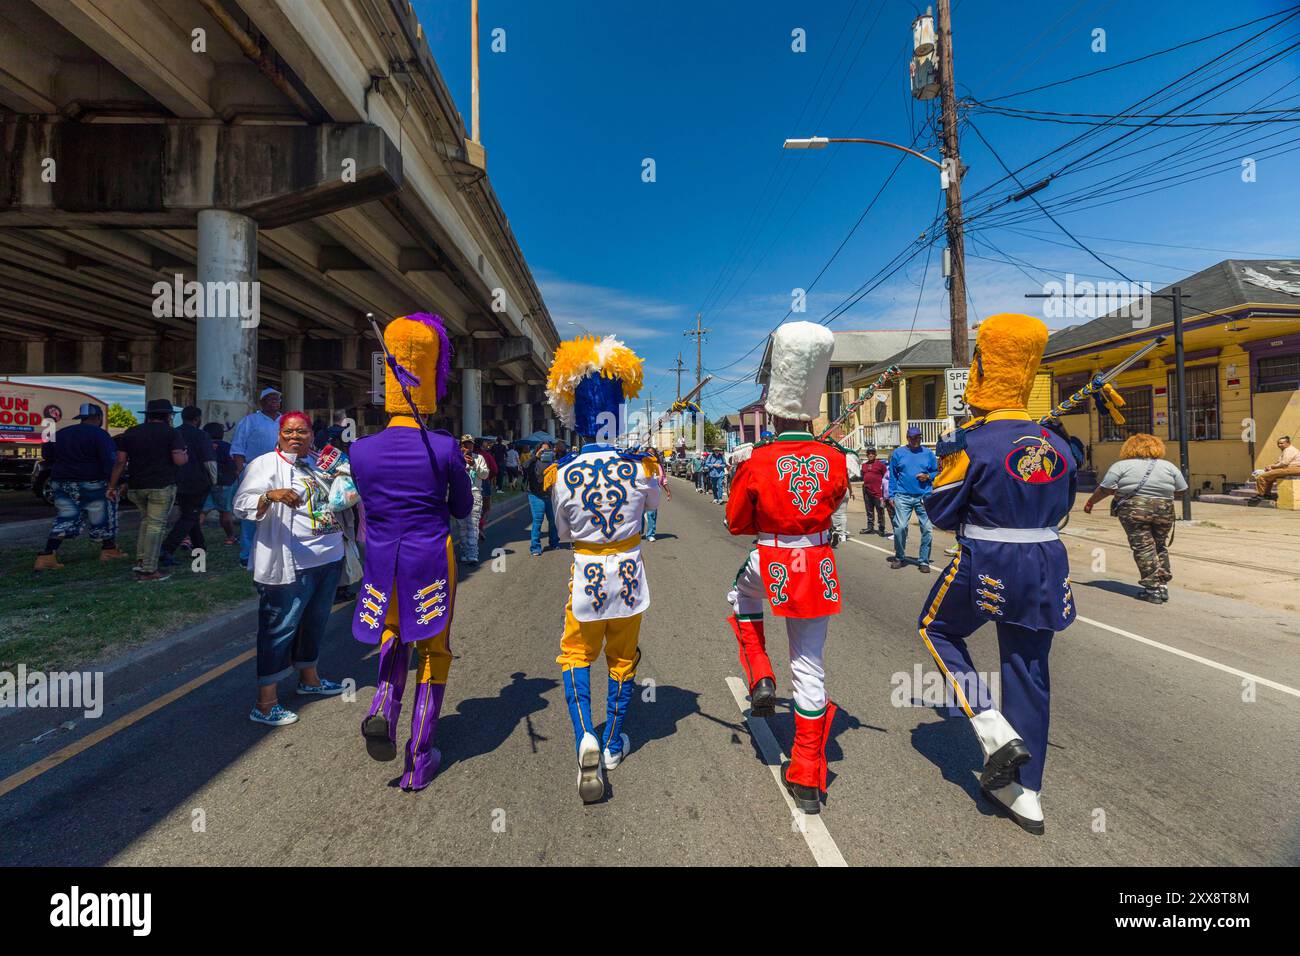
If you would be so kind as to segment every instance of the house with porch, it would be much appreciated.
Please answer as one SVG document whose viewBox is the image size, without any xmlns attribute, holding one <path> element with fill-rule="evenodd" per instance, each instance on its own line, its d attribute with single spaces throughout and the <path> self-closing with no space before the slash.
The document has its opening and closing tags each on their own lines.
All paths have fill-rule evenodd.
<svg viewBox="0 0 1300 956">
<path fill-rule="evenodd" d="M 900 330 L 896 329 L 834 331 L 835 342 L 831 362 L 821 400 L 819 417 L 812 423 L 813 434 L 818 434 L 842 415 L 844 410 L 860 392 L 848 384 L 862 375 L 865 370 L 914 343 L 941 339 L 944 351 L 948 349 L 949 331 L 946 327 L 941 329 Z M 763 406 L 770 372 L 771 344 L 769 339 L 755 380 L 764 387 L 763 396 L 738 412 L 743 423 L 740 441 L 755 441 L 762 431 L 773 429 Z M 834 433 L 839 438 L 843 430 L 838 428 Z"/>
<path fill-rule="evenodd" d="M 935 338 L 916 342 L 863 371 L 847 382 L 856 399 L 889 367 L 898 366 L 903 376 L 889 387 L 876 393 L 872 400 L 864 404 L 842 428 L 841 443 L 851 448 L 875 447 L 883 456 L 903 442 L 907 429 L 914 425 L 921 429 L 923 445 L 933 446 L 943 432 L 953 427 L 955 422 L 948 408 L 946 390 L 946 369 L 951 367 L 951 340 Z M 1029 411 L 1036 417 L 1045 415 L 1051 408 L 1051 375 L 1040 372 L 1030 396 Z M 970 339 L 970 348 L 973 352 L 975 333 L 973 329 Z"/>
<path fill-rule="evenodd" d="M 1190 486 L 1197 495 L 1225 494 L 1248 480 L 1253 469 L 1266 467 L 1278 458 L 1277 438 L 1300 434 L 1300 260 L 1224 260 L 1179 282 L 1183 297 L 1184 353 Z M 1094 405 L 1062 419 L 1068 430 L 1086 443 L 1089 467 L 1099 476 L 1117 459 L 1123 440 L 1135 433 L 1153 433 L 1168 443 L 1167 457 L 1177 463 L 1179 430 L 1171 301 L 1155 297 L 1137 320 L 1124 309 L 1052 334 L 1042 366 L 1053 374 L 1056 400 L 1069 395 L 1093 375 L 1110 368 L 1158 335 L 1168 336 L 1162 346 L 1113 382 L 1125 402 L 1123 426 L 1099 415 Z M 1300 507 L 1300 481 L 1279 483 L 1279 507 Z"/>
</svg>

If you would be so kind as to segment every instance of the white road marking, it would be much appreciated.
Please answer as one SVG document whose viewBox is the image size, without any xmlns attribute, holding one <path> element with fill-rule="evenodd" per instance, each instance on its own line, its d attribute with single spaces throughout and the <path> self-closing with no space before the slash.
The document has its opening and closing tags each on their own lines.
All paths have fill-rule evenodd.
<svg viewBox="0 0 1300 956">
<path fill-rule="evenodd" d="M 828 831 L 820 815 L 809 815 L 798 810 L 780 777 L 780 770 L 783 753 L 765 718 L 748 716 L 748 693 L 743 682 L 736 676 L 727 676 L 726 681 L 740 710 L 745 717 L 751 734 L 774 778 L 778 790 L 786 802 L 792 820 L 798 820 L 800 830 L 818 866 L 825 867 L 847 867 L 848 865 Z"/>
<path fill-rule="evenodd" d="M 1300 699 L 1300 690 L 1177 648 L 1081 615 L 1076 615 L 1076 620 L 1169 653 L 1254 682 L 1293 696 Z M 853 538 L 848 538 L 855 543 L 891 555 L 895 551 Z M 931 564 L 931 569 L 940 570 L 938 566 Z"/>
</svg>

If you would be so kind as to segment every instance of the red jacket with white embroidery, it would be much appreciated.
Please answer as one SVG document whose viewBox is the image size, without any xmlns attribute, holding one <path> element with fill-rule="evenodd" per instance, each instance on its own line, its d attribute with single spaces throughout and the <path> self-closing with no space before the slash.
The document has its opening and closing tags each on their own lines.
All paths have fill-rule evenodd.
<svg viewBox="0 0 1300 956">
<path fill-rule="evenodd" d="M 731 486 L 726 514 L 729 530 L 733 535 L 773 534 L 810 535 L 829 530 L 832 516 L 847 493 L 848 481 L 845 455 L 836 445 L 814 439 L 806 433 L 786 433 L 768 443 L 756 446 L 748 459 L 737 467 Z"/>
</svg>

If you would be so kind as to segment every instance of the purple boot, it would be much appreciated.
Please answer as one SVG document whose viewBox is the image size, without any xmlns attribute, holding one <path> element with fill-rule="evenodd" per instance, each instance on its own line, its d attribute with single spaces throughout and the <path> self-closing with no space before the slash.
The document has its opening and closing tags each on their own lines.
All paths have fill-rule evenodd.
<svg viewBox="0 0 1300 956">
<path fill-rule="evenodd" d="M 392 761 L 397 757 L 396 726 L 408 673 L 411 645 L 402 643 L 399 638 L 394 638 L 380 645 L 378 685 L 367 717 L 363 720 L 362 731 L 369 756 L 378 761 Z"/>
<path fill-rule="evenodd" d="M 406 749 L 405 769 L 399 783 L 403 790 L 421 790 L 431 783 L 439 768 L 441 759 L 440 751 L 432 745 L 445 692 L 445 684 L 422 683 L 417 686 L 417 694 L 412 714 L 411 736 Z"/>
</svg>

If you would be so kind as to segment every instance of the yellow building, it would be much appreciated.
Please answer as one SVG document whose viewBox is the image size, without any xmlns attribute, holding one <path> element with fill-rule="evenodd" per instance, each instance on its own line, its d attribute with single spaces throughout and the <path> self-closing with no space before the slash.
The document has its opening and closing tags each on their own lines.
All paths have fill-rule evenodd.
<svg viewBox="0 0 1300 956">
<path fill-rule="evenodd" d="M 1183 300 L 1190 486 L 1199 493 L 1219 493 L 1247 480 L 1253 469 L 1265 467 L 1278 458 L 1277 437 L 1300 433 L 1300 262 L 1283 260 L 1244 261 L 1228 259 L 1180 282 Z M 1054 377 L 1056 402 L 1073 392 L 1099 371 L 1107 370 L 1158 335 L 1168 336 L 1163 345 L 1113 383 L 1126 402 L 1124 426 L 1100 418 L 1095 406 L 1062 419 L 1070 433 L 1086 442 L 1091 469 L 1099 476 L 1115 461 L 1124 438 L 1143 431 L 1165 439 L 1170 460 L 1178 462 L 1178 430 L 1171 301 L 1152 297 L 1136 317 L 1123 310 L 1054 333 L 1049 340 L 1043 365 Z"/>
</svg>

